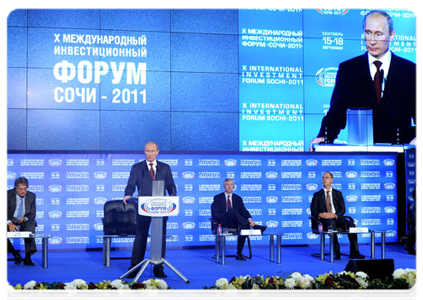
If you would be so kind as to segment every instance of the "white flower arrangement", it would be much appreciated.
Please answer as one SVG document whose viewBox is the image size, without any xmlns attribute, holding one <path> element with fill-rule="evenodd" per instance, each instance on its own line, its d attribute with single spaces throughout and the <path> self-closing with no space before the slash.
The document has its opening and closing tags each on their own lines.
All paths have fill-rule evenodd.
<svg viewBox="0 0 423 300">
<path fill-rule="evenodd" d="M 159 279 L 155 279 L 151 278 L 151 279 L 144 281 L 143 283 L 146 287 L 146 289 L 168 289 L 168 287 L 167 283 L 163 280 Z"/>
<path fill-rule="evenodd" d="M 110 284 L 111 287 L 118 289 L 130 289 L 129 285 L 124 283 L 125 282 L 120 279 L 117 279 L 113 281 Z"/>
<path fill-rule="evenodd" d="M 400 268 L 400 269 L 395 270 L 392 276 L 393 276 L 394 279 L 405 279 L 409 286 L 410 287 L 414 286 L 414 285 L 416 281 L 416 270 L 407 268 L 405 269 Z"/>
<path fill-rule="evenodd" d="M 64 289 L 70 290 L 77 289 L 88 289 L 88 285 L 87 284 L 84 280 L 80 279 L 76 279 L 69 283 L 65 283 Z"/>
<path fill-rule="evenodd" d="M 28 282 L 23 286 L 23 289 L 34 289 L 34 285 L 35 286 L 37 282 L 33 280 Z"/>
<path fill-rule="evenodd" d="M 297 272 L 293 272 L 285 281 L 284 283 L 286 288 L 291 289 L 293 289 L 297 287 L 302 289 L 306 289 L 311 288 L 313 283 L 314 283 L 314 278 L 307 274 L 303 275 L 301 273 Z"/>
<path fill-rule="evenodd" d="M 69 283 L 65 283 L 65 287 L 64 289 L 66 294 L 66 298 L 69 299 L 73 299 L 78 293 L 78 288 L 74 285 L 73 284 L 68 282 Z"/>
</svg>

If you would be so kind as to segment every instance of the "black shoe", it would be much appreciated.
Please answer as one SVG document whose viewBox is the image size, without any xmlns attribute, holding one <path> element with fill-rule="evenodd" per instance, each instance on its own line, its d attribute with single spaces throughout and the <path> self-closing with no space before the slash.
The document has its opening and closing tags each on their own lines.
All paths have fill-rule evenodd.
<svg viewBox="0 0 423 300">
<path fill-rule="evenodd" d="M 159 272 L 157 273 L 153 272 L 155 277 L 160 278 L 167 278 L 168 276 L 163 272 Z"/>
<path fill-rule="evenodd" d="M 236 260 L 245 261 L 246 260 L 245 256 L 241 254 L 237 254 L 236 256 Z"/>
<path fill-rule="evenodd" d="M 365 259 L 365 256 L 359 253 L 359 252 L 355 252 L 357 253 L 350 254 L 349 258 L 352 259 Z"/>
<path fill-rule="evenodd" d="M 23 264 L 29 266 L 35 266 L 35 262 L 34 264 L 29 256 L 29 258 L 26 257 L 23 261 Z"/>
<path fill-rule="evenodd" d="M 18 265 L 22 262 L 22 258 L 19 253 L 17 253 L 14 258 L 15 264 Z"/>
<path fill-rule="evenodd" d="M 253 229 L 257 229 L 261 230 L 261 234 L 262 233 L 267 229 L 267 226 L 255 225 L 254 225 Z"/>
<path fill-rule="evenodd" d="M 416 250 L 415 252 L 414 247 L 410 248 L 412 247 L 409 248 L 407 244 L 404 246 L 404 248 L 408 253 L 412 255 L 416 255 Z"/>
<path fill-rule="evenodd" d="M 334 255 L 334 259 L 336 260 L 340 260 L 341 259 L 341 255 L 338 253 Z"/>
</svg>

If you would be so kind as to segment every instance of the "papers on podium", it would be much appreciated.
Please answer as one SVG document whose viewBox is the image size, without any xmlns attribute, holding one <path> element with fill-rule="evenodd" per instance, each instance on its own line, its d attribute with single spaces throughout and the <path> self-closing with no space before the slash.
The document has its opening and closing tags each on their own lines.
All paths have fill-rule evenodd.
<svg viewBox="0 0 423 300">
<path fill-rule="evenodd" d="M 17 231 L 13 232 L 7 232 L 7 238 L 28 238 L 33 234 L 29 231 Z"/>
</svg>

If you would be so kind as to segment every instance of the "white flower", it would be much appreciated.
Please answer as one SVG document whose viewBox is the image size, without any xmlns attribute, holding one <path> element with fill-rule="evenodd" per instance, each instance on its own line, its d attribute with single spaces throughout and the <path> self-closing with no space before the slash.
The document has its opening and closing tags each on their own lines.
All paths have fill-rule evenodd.
<svg viewBox="0 0 423 300">
<path fill-rule="evenodd" d="M 161 289 L 167 289 L 168 287 L 167 283 L 163 280 L 159 279 L 156 279 L 157 285 L 158 283 L 158 288 Z"/>
<path fill-rule="evenodd" d="M 119 288 L 121 287 L 123 283 L 122 280 L 118 279 L 115 280 L 110 283 L 110 287 L 111 286 L 114 288 Z"/>
<path fill-rule="evenodd" d="M 76 279 L 71 283 L 77 287 L 81 287 L 87 285 L 87 284 L 84 280 L 80 279 Z"/>
<path fill-rule="evenodd" d="M 295 287 L 296 283 L 295 279 L 291 278 L 287 278 L 289 279 L 286 279 L 284 283 L 286 288 L 293 289 Z"/>
<path fill-rule="evenodd" d="M 225 293 L 229 298 L 233 298 L 237 296 L 238 294 L 238 290 L 231 282 L 227 287 Z"/>
<path fill-rule="evenodd" d="M 220 289 L 224 289 L 228 288 L 228 284 L 229 284 L 228 280 L 225 278 L 221 278 L 219 279 L 215 282 L 215 286 Z"/>
<path fill-rule="evenodd" d="M 151 299 L 155 299 L 159 297 L 159 288 L 158 290 L 157 286 L 151 285 L 147 285 L 147 297 Z"/>
<path fill-rule="evenodd" d="M 250 293 L 251 294 L 251 298 L 257 298 L 260 294 L 260 287 L 258 286 L 259 285 L 254 283 Z"/>
<path fill-rule="evenodd" d="M 403 277 L 405 273 L 405 270 L 400 268 L 400 269 L 395 270 L 393 274 L 394 279 L 404 278 Z"/>
<path fill-rule="evenodd" d="M 303 276 L 302 276 L 299 281 L 299 286 L 303 289 L 307 289 L 311 287 L 312 283 L 314 283 L 314 278 L 307 274 Z"/>
<path fill-rule="evenodd" d="M 297 280 L 302 278 L 302 274 L 298 272 L 293 272 L 290 276 L 290 277 L 295 279 Z"/>
<path fill-rule="evenodd" d="M 36 286 L 36 281 L 33 280 L 28 282 L 24 285 L 24 287 L 22 288 L 27 289 L 34 289 L 35 284 Z"/>
<path fill-rule="evenodd" d="M 131 292 L 131 288 L 127 284 L 123 284 L 121 285 L 117 288 L 119 293 L 119 297 L 122 299 L 128 297 L 129 293 Z"/>
<path fill-rule="evenodd" d="M 6 294 L 13 295 L 14 291 L 15 293 L 15 288 L 14 290 L 13 285 L 6 284 L 5 288 L 4 286 L 4 292 L 5 290 Z"/>
<path fill-rule="evenodd" d="M 65 286 L 66 298 L 70 298 L 71 299 L 76 296 L 77 293 L 78 295 L 78 289 L 71 283 L 65 283 Z"/>
<path fill-rule="evenodd" d="M 365 289 L 368 287 L 368 282 L 364 279 L 361 277 L 357 277 L 355 278 L 357 282 L 360 286 L 361 287 Z"/>
<path fill-rule="evenodd" d="M 368 277 L 369 276 L 365 273 L 361 271 L 358 271 L 356 274 L 357 276 L 363 279 L 367 279 Z"/>
</svg>

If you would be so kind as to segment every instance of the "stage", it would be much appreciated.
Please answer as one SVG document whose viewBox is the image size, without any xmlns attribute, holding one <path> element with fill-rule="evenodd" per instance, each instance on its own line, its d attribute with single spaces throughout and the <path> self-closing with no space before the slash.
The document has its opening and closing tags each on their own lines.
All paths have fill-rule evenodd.
<svg viewBox="0 0 423 300">
<path fill-rule="evenodd" d="M 169 277 L 164 279 L 171 289 L 201 289 L 213 286 L 217 279 L 224 278 L 230 279 L 235 276 L 246 275 L 263 275 L 287 277 L 293 272 L 300 272 L 314 277 L 331 271 L 334 273 L 343 271 L 349 260 L 349 256 L 342 256 L 340 260 L 330 263 L 328 255 L 324 261 L 310 255 L 319 251 L 319 246 L 282 246 L 282 259 L 281 264 L 269 261 L 269 248 L 262 246 L 256 246 L 252 245 L 253 258 L 245 261 L 238 261 L 230 256 L 226 260 L 226 265 L 217 264 L 212 257 L 214 253 L 214 248 L 198 249 L 169 249 L 166 254 L 166 259 L 184 275 L 189 279 L 189 283 L 185 283 L 180 277 L 167 267 L 165 267 L 165 272 Z M 82 279 L 88 283 L 92 282 L 97 283 L 104 280 L 116 280 L 127 271 L 130 263 L 130 259 L 111 260 L 110 268 L 105 267 L 102 262 L 102 251 L 49 251 L 49 265 L 47 269 L 43 269 L 41 265 L 41 252 L 40 250 L 32 257 L 36 266 L 32 267 L 22 265 L 15 265 L 13 261 L 7 261 L 7 280 L 11 285 L 24 284 L 32 280 L 39 282 L 70 282 L 76 279 Z M 386 249 L 386 259 L 394 259 L 395 269 L 404 268 L 416 269 L 416 256 L 408 254 L 400 244 L 387 244 Z M 130 257 L 131 250 L 113 250 L 110 257 Z M 152 268 L 149 265 L 138 281 L 142 281 L 153 277 Z M 359 251 L 370 260 L 370 244 L 362 244 Z M 341 253 L 349 254 L 349 244 L 341 245 Z M 231 243 L 227 250 L 227 254 L 234 254 L 236 250 Z M 380 258 L 380 245 L 376 244 L 376 259 Z M 245 246 L 244 255 L 248 251 Z M 145 257 L 149 256 L 148 249 Z"/>
</svg>

